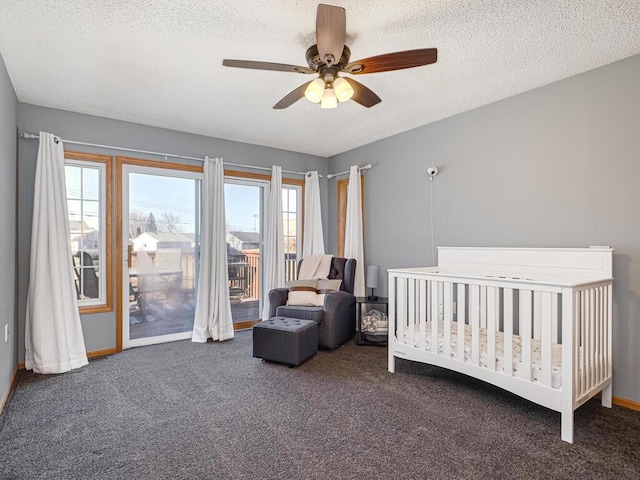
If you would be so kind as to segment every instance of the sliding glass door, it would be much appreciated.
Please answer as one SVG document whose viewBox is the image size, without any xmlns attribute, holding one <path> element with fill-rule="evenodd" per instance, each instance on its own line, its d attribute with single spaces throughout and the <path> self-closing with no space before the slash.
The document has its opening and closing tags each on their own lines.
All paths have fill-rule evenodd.
<svg viewBox="0 0 640 480">
<path fill-rule="evenodd" d="M 226 232 L 231 305 L 233 320 L 236 328 L 247 328 L 253 323 L 259 320 L 262 309 L 262 301 L 268 293 L 261 289 L 261 280 L 263 269 L 263 253 L 264 218 L 269 195 L 270 181 L 262 176 L 252 174 L 251 178 L 242 178 L 231 176 L 225 177 L 225 197 L 227 232 Z M 282 188 L 285 267 L 285 281 L 295 280 L 297 273 L 298 250 L 301 245 L 301 225 L 302 187 L 301 182 L 284 184 Z"/>
<path fill-rule="evenodd" d="M 124 348 L 190 338 L 193 327 L 199 266 L 202 174 L 201 168 L 118 157 L 120 247 L 121 317 L 119 337 Z M 236 172 L 225 172 L 225 189 L 227 264 L 232 315 L 235 329 L 248 328 L 260 319 L 263 301 L 268 292 L 263 291 L 263 254 L 265 213 L 269 195 L 270 182 L 268 176 Z M 283 186 L 283 215 L 286 281 L 295 279 L 301 230 L 302 182 L 288 179 Z"/>
<path fill-rule="evenodd" d="M 200 219 L 201 173 L 174 169 L 124 164 L 122 168 L 122 194 L 123 296 L 123 319 L 122 326 L 123 348 L 190 338 L 193 326 L 200 239 Z"/>
<path fill-rule="evenodd" d="M 229 282 L 229 290 L 233 320 L 236 327 L 247 327 L 260 318 L 261 306 L 261 288 L 263 232 L 263 212 L 268 196 L 269 182 L 262 180 L 256 180 L 227 177 L 225 181 L 225 202 L 227 231 L 226 232 Z"/>
</svg>

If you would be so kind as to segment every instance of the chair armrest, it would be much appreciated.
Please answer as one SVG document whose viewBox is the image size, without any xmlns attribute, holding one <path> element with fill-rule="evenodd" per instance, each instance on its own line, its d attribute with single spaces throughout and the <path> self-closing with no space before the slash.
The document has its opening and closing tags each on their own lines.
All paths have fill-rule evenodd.
<svg viewBox="0 0 640 480">
<path fill-rule="evenodd" d="M 338 309 L 348 305 L 355 304 L 357 298 L 352 294 L 347 292 L 341 291 L 334 291 L 326 294 L 323 309 L 326 311 L 335 311 Z"/>
<path fill-rule="evenodd" d="M 321 325 L 321 341 L 323 347 L 332 349 L 352 338 L 355 332 L 356 297 L 352 294 L 344 291 L 336 291 L 325 294 L 325 297 L 323 321 Z"/>
<path fill-rule="evenodd" d="M 278 306 L 285 305 L 288 299 L 288 288 L 277 288 L 271 290 L 268 295 L 269 303 L 269 318 L 276 316 L 276 310 Z"/>
</svg>

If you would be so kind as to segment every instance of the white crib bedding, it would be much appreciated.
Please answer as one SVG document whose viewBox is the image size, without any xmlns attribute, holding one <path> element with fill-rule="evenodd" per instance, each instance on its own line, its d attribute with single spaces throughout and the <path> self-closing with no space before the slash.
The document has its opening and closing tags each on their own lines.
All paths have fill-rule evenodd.
<svg viewBox="0 0 640 480">
<path fill-rule="evenodd" d="M 562 371 L 561 367 L 562 353 L 562 344 L 552 344 L 552 359 L 551 366 L 552 388 L 560 388 L 562 384 Z M 531 339 L 531 378 L 534 383 L 539 383 L 542 370 L 541 363 L 541 345 L 539 340 Z M 513 377 L 520 377 L 522 366 L 522 345 L 521 336 L 513 335 L 512 349 L 513 355 Z M 496 364 L 496 371 L 502 372 L 504 363 L 504 332 L 496 332 L 495 346 Z M 487 351 L 487 330 L 480 327 L 480 366 L 487 367 L 486 355 Z M 472 330 L 470 325 L 465 324 L 465 362 L 470 362 L 472 358 L 471 344 L 472 340 Z M 457 322 L 451 322 L 451 358 L 457 357 Z M 438 335 L 438 354 L 444 354 L 444 327 L 443 322 L 439 322 Z M 432 329 L 431 322 L 426 322 L 425 339 L 426 346 L 425 350 L 431 351 L 431 341 Z M 416 325 L 414 333 L 414 346 L 420 348 L 420 325 Z M 408 330 L 404 330 L 404 342 L 409 343 Z"/>
</svg>

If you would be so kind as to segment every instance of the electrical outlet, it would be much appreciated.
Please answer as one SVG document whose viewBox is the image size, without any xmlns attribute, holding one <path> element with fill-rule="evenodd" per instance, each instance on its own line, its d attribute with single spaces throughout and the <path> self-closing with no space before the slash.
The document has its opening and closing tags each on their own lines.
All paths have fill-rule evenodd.
<svg viewBox="0 0 640 480">
<path fill-rule="evenodd" d="M 5 324 L 4 333 L 4 341 L 6 342 L 8 341 L 9 333 L 9 324 Z"/>
</svg>

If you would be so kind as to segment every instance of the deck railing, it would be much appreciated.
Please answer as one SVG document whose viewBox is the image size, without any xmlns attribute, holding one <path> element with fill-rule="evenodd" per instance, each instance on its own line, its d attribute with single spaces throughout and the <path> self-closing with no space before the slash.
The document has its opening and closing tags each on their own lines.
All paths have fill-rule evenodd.
<svg viewBox="0 0 640 480">
<path fill-rule="evenodd" d="M 243 300 L 258 300 L 260 289 L 260 253 L 256 250 L 246 250 L 242 252 L 244 257 L 241 262 L 238 262 L 233 268 L 241 268 L 240 272 L 234 272 L 233 278 L 230 274 L 230 286 L 235 291 L 239 290 L 243 292 L 241 296 Z M 183 289 L 194 289 L 196 278 L 195 251 L 181 251 L 180 262 L 182 273 L 182 283 L 181 285 Z M 297 278 L 297 259 L 285 259 L 285 281 L 290 282 Z M 138 252 L 132 251 L 131 264 L 132 268 L 136 268 L 138 263 Z M 152 264 L 155 265 L 156 252 L 150 250 L 147 254 Z M 232 268 L 230 265 L 230 273 Z"/>
</svg>

